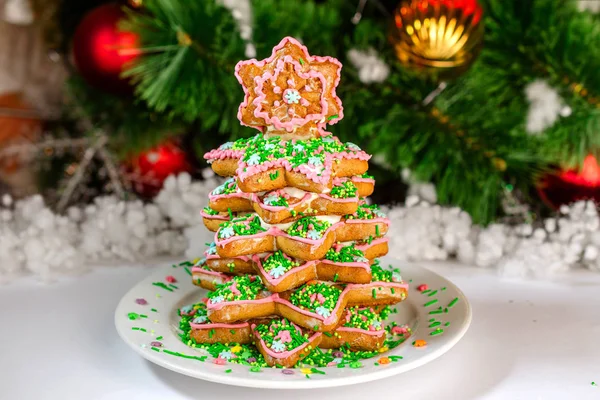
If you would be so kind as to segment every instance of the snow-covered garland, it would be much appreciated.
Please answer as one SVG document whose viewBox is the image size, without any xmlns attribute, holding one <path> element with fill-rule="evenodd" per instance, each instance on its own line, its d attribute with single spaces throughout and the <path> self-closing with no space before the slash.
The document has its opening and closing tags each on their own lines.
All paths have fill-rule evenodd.
<svg viewBox="0 0 600 400">
<path fill-rule="evenodd" d="M 58 276 L 81 273 L 91 267 L 90 263 L 125 260 L 145 261 L 160 255 L 195 258 L 205 250 L 205 243 L 213 241 L 213 234 L 204 229 L 199 212 L 206 204 L 209 192 L 221 182 L 207 169 L 206 181 L 192 182 L 188 174 L 168 177 L 163 189 L 152 203 L 144 204 L 140 201 L 120 201 L 111 196 L 98 198 L 92 205 L 70 208 L 64 216 L 56 214 L 46 207 L 41 197 L 35 196 L 14 203 L 5 195 L 0 209 L 0 282 L 31 273 L 47 282 Z M 501 276 L 523 278 L 546 278 L 556 273 L 583 266 L 600 272 L 600 217 L 594 203 L 582 201 L 562 208 L 556 217 L 545 220 L 539 229 L 527 224 L 515 226 L 496 224 L 483 228 L 472 224 L 470 217 L 458 208 L 440 207 L 413 195 L 408 197 L 405 205 L 384 209 L 391 221 L 389 256 L 408 261 L 456 259 L 465 264 L 486 268 L 496 268 Z"/>
</svg>

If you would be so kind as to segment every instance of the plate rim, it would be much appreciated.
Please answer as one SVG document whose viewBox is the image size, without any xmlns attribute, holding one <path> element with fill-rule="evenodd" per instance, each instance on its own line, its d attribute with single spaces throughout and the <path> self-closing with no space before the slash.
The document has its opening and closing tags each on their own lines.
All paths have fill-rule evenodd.
<svg viewBox="0 0 600 400">
<path fill-rule="evenodd" d="M 472 321 L 472 308 L 463 291 L 451 281 L 421 264 L 401 262 L 402 276 L 407 280 L 405 269 L 411 269 L 422 270 L 437 277 L 445 282 L 446 287 L 451 286 L 464 305 L 465 309 L 460 327 L 450 335 L 442 335 L 447 339 L 434 351 L 429 352 L 408 363 L 403 362 L 390 364 L 384 368 L 380 368 L 361 374 L 347 374 L 347 376 L 337 377 L 326 376 L 319 379 L 291 380 L 277 380 L 259 379 L 232 374 L 218 373 L 200 368 L 189 368 L 175 361 L 180 358 L 170 359 L 164 356 L 162 352 L 149 351 L 138 343 L 134 343 L 125 333 L 131 329 L 124 329 L 124 324 L 127 308 L 131 308 L 131 299 L 136 297 L 135 293 L 142 285 L 155 279 L 162 280 L 168 270 L 167 275 L 172 275 L 182 269 L 164 265 L 157 267 L 155 271 L 138 282 L 125 293 L 116 307 L 114 318 L 115 327 L 120 338 L 131 348 L 145 359 L 159 366 L 190 377 L 223 384 L 244 387 L 279 389 L 307 389 L 345 386 L 373 381 L 386 378 L 412 370 L 430 362 L 445 354 L 464 337 Z M 424 307 L 417 307 L 418 320 L 423 320 L 426 314 Z M 230 364 L 229 369 L 248 368 L 242 365 Z M 193 285 L 190 278 L 178 285 Z M 182 298 L 187 294 L 181 294 L 178 299 Z"/>
</svg>

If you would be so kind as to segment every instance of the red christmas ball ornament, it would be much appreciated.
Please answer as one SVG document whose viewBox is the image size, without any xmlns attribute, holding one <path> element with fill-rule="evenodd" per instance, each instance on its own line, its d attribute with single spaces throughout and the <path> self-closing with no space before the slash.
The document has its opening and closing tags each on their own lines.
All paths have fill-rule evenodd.
<svg viewBox="0 0 600 400">
<path fill-rule="evenodd" d="M 123 72 L 125 64 L 135 59 L 138 54 L 138 36 L 131 32 L 126 32 L 118 30 L 118 23 L 126 16 L 119 5 L 110 3 L 98 7 L 87 13 L 76 29 L 73 41 L 73 55 L 75 63 L 79 72 L 89 84 L 110 93 L 121 95 L 132 93 L 132 88 L 127 79 L 122 79 L 119 75 Z"/>
<path fill-rule="evenodd" d="M 185 152 L 178 147 L 174 142 L 168 142 L 142 153 L 128 163 L 127 170 L 130 172 L 129 177 L 134 189 L 140 196 L 148 198 L 154 197 L 162 188 L 167 177 L 171 175 L 176 175 L 183 172 L 191 172 L 192 168 L 187 159 Z"/>
<path fill-rule="evenodd" d="M 597 203 L 600 203 L 600 166 L 596 158 L 592 155 L 588 155 L 585 159 L 581 170 L 568 170 L 557 173 L 544 176 L 539 182 L 537 186 L 538 192 L 543 201 L 552 207 L 556 209 L 565 204 L 569 204 L 579 200 L 593 200 Z"/>
</svg>

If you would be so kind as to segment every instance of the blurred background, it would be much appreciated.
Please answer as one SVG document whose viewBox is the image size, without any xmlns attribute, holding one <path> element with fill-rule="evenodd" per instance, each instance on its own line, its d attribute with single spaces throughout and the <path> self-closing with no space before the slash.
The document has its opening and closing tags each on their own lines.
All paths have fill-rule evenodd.
<svg viewBox="0 0 600 400">
<path fill-rule="evenodd" d="M 307 45 L 311 54 L 335 56 L 344 64 L 338 92 L 344 104 L 344 119 L 329 129 L 344 141 L 352 141 L 374 155 L 369 172 L 378 180 L 373 200 L 387 207 L 393 226 L 394 255 L 405 260 L 454 258 L 483 267 L 496 267 L 508 275 L 537 277 L 582 266 L 599 268 L 600 226 L 596 204 L 600 194 L 600 0 L 149 0 L 0 0 L 0 279 L 9 279 L 31 272 L 46 280 L 60 273 L 83 271 L 91 261 L 144 259 L 163 254 L 197 257 L 210 237 L 201 224 L 199 210 L 207 204 L 207 194 L 219 183 L 204 163 L 203 154 L 225 142 L 257 133 L 240 125 L 235 114 L 244 94 L 232 72 L 239 59 L 266 58 L 283 36 L 293 36 Z"/>
</svg>

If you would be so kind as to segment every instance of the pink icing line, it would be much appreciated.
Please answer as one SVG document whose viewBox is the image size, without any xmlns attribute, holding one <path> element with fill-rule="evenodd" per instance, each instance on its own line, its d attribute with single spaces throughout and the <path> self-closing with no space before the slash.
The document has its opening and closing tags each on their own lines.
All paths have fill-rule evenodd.
<svg viewBox="0 0 600 400">
<path fill-rule="evenodd" d="M 218 254 L 214 254 L 208 255 L 205 254 L 207 260 L 222 259 Z M 249 261 L 250 259 L 250 257 L 246 256 L 237 256 L 235 257 L 231 257 L 231 259 L 239 259 L 243 261 Z"/>
<path fill-rule="evenodd" d="M 272 302 L 277 300 L 280 296 L 276 293 L 275 293 L 268 296 L 260 299 L 250 300 L 225 301 L 220 303 L 214 304 L 210 302 L 207 303 L 207 310 L 218 310 L 222 308 L 227 305 L 234 305 L 257 304 L 263 304 Z"/>
<path fill-rule="evenodd" d="M 368 262 L 335 262 L 328 260 L 322 259 L 324 260 L 320 260 L 321 263 L 331 265 L 343 267 L 347 267 L 360 268 L 367 270 L 370 270 L 370 266 Z"/>
<path fill-rule="evenodd" d="M 278 278 L 272 278 L 270 274 L 264 270 L 262 264 L 262 260 L 257 257 L 253 260 L 258 267 L 261 274 L 268 282 L 274 286 L 278 284 L 286 278 L 291 274 L 303 271 L 308 268 L 315 265 L 317 261 L 309 261 L 302 265 L 291 269 Z"/>
<path fill-rule="evenodd" d="M 201 216 L 204 218 L 218 220 L 222 220 L 226 221 L 229 220 L 229 217 L 218 215 L 210 215 L 205 212 L 202 209 L 201 214 Z"/>
<path fill-rule="evenodd" d="M 355 219 L 357 218 L 351 219 L 346 219 L 345 222 L 348 223 L 352 224 L 365 223 L 376 223 L 380 222 L 385 224 L 389 226 L 391 221 L 387 218 L 383 218 L 379 217 L 380 218 L 366 219 Z"/>
<path fill-rule="evenodd" d="M 200 267 L 193 266 L 191 270 L 192 273 L 202 273 L 207 275 L 223 277 L 229 278 L 228 276 L 219 272 L 214 271 L 210 270 L 206 270 Z"/>
<path fill-rule="evenodd" d="M 356 248 L 364 252 L 365 251 L 370 248 L 378 244 L 389 241 L 389 238 L 385 237 L 383 237 L 376 239 L 372 240 L 370 244 L 368 243 L 364 243 L 366 244 L 356 246 Z"/>
<path fill-rule="evenodd" d="M 341 327 L 335 330 L 337 331 L 350 332 L 355 332 L 372 336 L 380 336 L 384 334 L 385 330 L 374 331 L 364 330 L 359 328 L 345 327 Z"/>
<path fill-rule="evenodd" d="M 240 158 L 244 155 L 244 150 L 233 150 L 229 149 L 225 150 L 219 149 L 213 149 L 205 154 L 203 157 L 211 162 L 218 159 L 233 158 Z"/>
<path fill-rule="evenodd" d="M 314 340 L 322 335 L 322 333 L 318 332 L 314 334 L 307 340 L 310 340 L 292 351 L 286 351 L 278 353 L 274 352 L 269 348 L 266 345 L 262 338 L 255 330 L 256 325 L 254 323 L 251 327 L 254 334 L 257 339 L 258 339 L 269 356 L 279 359 L 280 358 L 285 358 L 303 350 L 307 346 L 311 344 Z"/>
<path fill-rule="evenodd" d="M 249 326 L 248 322 L 234 324 L 220 323 L 199 324 L 193 323 L 190 322 L 190 327 L 193 329 L 201 330 L 221 328 L 226 328 L 230 329 L 237 328 L 243 328 Z"/>
</svg>

